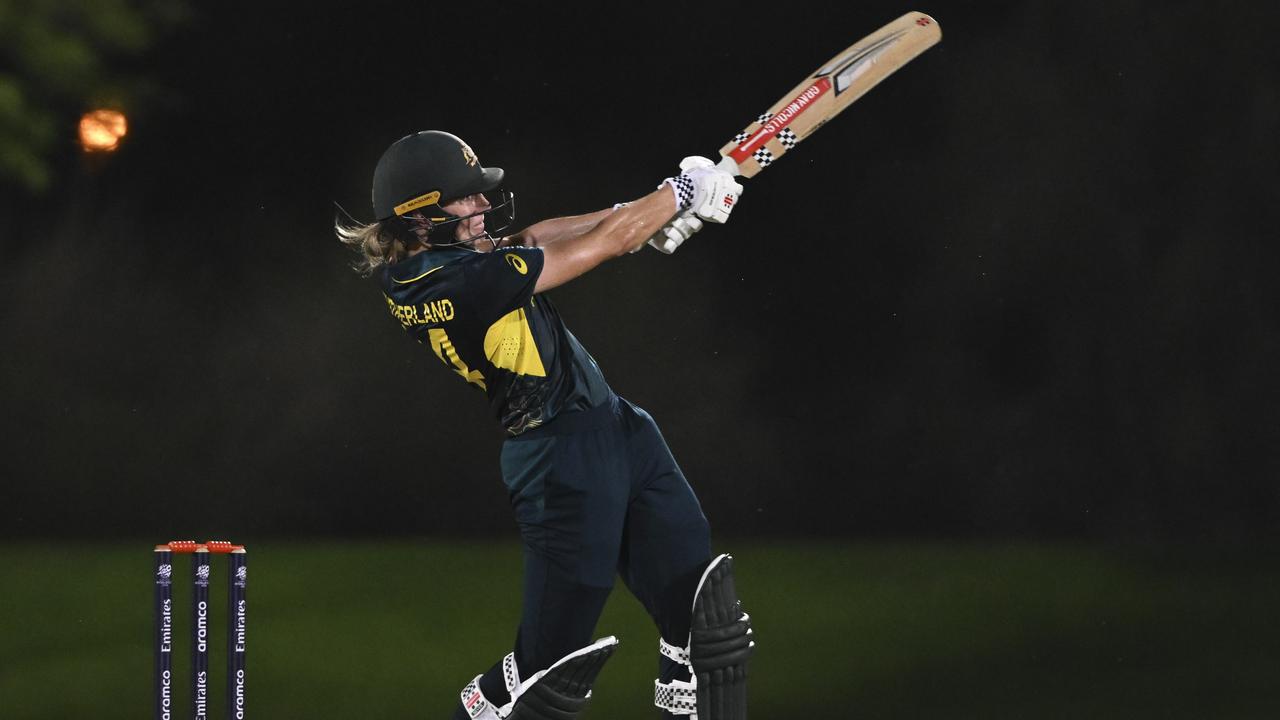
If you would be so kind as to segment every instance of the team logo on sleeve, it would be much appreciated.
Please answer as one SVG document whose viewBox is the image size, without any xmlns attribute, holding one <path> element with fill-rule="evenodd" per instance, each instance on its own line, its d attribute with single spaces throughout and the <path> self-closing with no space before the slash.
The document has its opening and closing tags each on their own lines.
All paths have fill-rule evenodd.
<svg viewBox="0 0 1280 720">
<path fill-rule="evenodd" d="M 527 274 L 528 269 L 525 260 L 516 253 L 513 252 L 504 254 L 506 261 L 518 272 L 522 275 Z"/>
</svg>

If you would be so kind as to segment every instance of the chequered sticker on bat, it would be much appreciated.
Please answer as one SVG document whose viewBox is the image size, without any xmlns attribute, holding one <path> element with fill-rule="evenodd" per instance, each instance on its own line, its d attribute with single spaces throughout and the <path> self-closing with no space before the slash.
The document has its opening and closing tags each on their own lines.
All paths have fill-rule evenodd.
<svg viewBox="0 0 1280 720">
<path fill-rule="evenodd" d="M 765 167 L 772 163 L 774 156 L 772 152 L 765 147 L 761 147 L 753 152 L 752 157 L 761 167 Z"/>
<path fill-rule="evenodd" d="M 789 149 L 794 147 L 798 143 L 799 139 L 797 135 L 793 131 L 788 128 L 784 128 L 778 132 L 776 136 L 783 146 Z"/>
<path fill-rule="evenodd" d="M 744 130 L 735 135 L 732 142 L 739 145 L 751 138 L 754 133 L 748 130 Z M 756 124 L 762 124 L 773 118 L 775 114 L 766 112 L 758 116 L 756 120 Z"/>
</svg>

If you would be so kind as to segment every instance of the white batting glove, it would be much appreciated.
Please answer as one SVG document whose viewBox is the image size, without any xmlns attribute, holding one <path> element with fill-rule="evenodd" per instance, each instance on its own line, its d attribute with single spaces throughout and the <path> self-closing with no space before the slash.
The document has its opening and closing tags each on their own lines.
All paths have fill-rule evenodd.
<svg viewBox="0 0 1280 720">
<path fill-rule="evenodd" d="M 673 218 L 647 240 L 648 245 L 666 254 L 672 254 L 686 240 L 703 228 L 703 223 L 693 212 L 686 210 Z M 680 166 L 682 171 L 689 170 L 695 167 L 714 167 L 714 163 L 706 158 L 695 156 L 685 157 Z M 616 210 L 627 205 L 627 203 L 616 203 L 612 208 Z M 629 252 L 634 253 L 642 249 L 644 245 L 635 247 Z"/>
<path fill-rule="evenodd" d="M 681 244 L 695 233 L 702 229 L 703 223 L 693 212 L 685 211 L 669 222 L 657 233 L 648 240 L 648 244 L 663 253 L 670 254 L 674 253 Z M 683 159 L 679 166 L 682 173 L 699 167 L 706 168 L 715 167 L 715 163 L 707 158 L 699 156 L 688 156 Z"/>
<path fill-rule="evenodd" d="M 682 173 L 700 167 L 707 167 L 705 168 L 715 167 L 716 163 L 708 158 L 700 156 L 687 156 L 681 162 L 679 166 Z"/>
<path fill-rule="evenodd" d="M 647 241 L 649 245 L 666 254 L 672 254 L 686 240 L 703 227 L 702 221 L 694 214 L 687 212 L 674 218 L 664 226 Z"/>
<path fill-rule="evenodd" d="M 691 213 L 687 212 L 674 218 L 648 239 L 647 244 L 666 254 L 671 254 L 686 240 L 703 227 L 702 221 Z M 645 246 L 641 245 L 631 250 L 630 253 L 636 253 Z M 627 203 L 618 203 L 614 205 L 614 210 L 627 205 Z"/>
<path fill-rule="evenodd" d="M 671 185 L 675 193 L 678 208 L 681 212 L 689 211 L 708 222 L 723 223 L 727 221 L 743 190 L 732 174 L 717 167 L 708 159 L 691 155 L 681 162 L 682 174 L 673 178 L 667 178 L 664 182 Z"/>
</svg>

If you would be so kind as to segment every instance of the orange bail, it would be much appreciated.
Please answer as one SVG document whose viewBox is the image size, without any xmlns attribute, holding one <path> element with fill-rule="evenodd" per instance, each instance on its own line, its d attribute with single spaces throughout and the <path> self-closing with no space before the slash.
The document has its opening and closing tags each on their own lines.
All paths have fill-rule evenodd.
<svg viewBox="0 0 1280 720">
<path fill-rule="evenodd" d="M 230 553 L 244 549 L 242 545 L 237 545 L 227 541 L 218 541 L 210 540 L 205 543 L 209 552 L 214 553 Z"/>
<path fill-rule="evenodd" d="M 157 546 L 157 550 L 168 550 L 175 553 L 192 553 L 206 551 L 212 553 L 231 553 L 244 550 L 244 546 L 227 541 L 216 541 L 212 540 L 202 543 L 191 540 L 174 540 L 165 545 Z"/>
</svg>

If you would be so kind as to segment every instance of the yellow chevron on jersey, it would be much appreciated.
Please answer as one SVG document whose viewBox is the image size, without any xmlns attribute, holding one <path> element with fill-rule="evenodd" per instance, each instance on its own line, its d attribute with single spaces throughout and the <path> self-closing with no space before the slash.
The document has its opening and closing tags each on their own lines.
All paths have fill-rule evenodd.
<svg viewBox="0 0 1280 720">
<path fill-rule="evenodd" d="M 440 359 L 451 366 L 467 382 L 478 386 L 482 389 L 487 390 L 484 376 L 480 371 L 470 369 L 458 354 L 447 334 L 442 328 L 430 328 L 428 332 L 428 344 Z"/>
<path fill-rule="evenodd" d="M 484 350 L 486 356 L 494 367 L 508 369 L 518 374 L 545 377 L 546 372 L 539 353 L 524 309 L 516 309 L 498 320 L 489 327 L 484 339 Z"/>
</svg>

